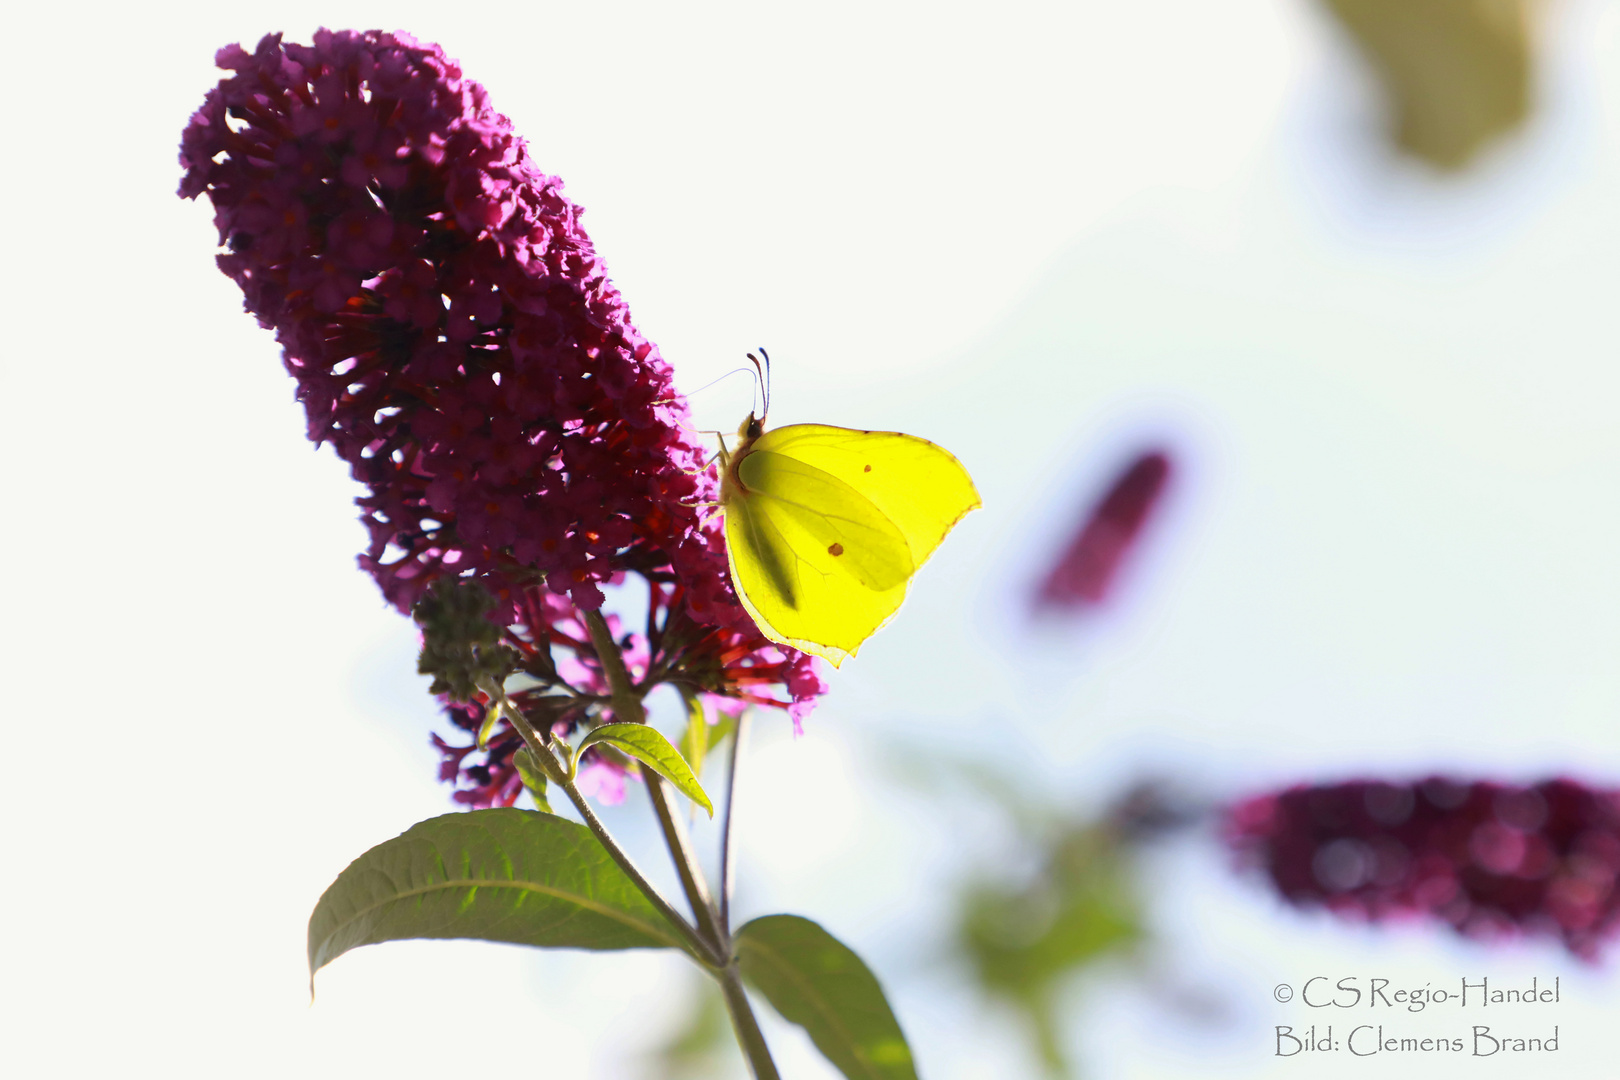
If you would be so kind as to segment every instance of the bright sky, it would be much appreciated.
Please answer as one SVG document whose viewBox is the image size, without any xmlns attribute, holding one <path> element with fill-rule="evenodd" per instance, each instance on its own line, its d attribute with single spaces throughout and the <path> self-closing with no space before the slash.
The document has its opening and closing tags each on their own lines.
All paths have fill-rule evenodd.
<svg viewBox="0 0 1620 1080">
<path fill-rule="evenodd" d="M 1600 784 L 1620 783 L 1620 458 L 1613 311 L 1620 242 L 1620 16 L 1597 0 L 1556 5 L 1540 119 L 1467 180 L 1444 183 L 1381 153 L 1375 107 L 1354 61 L 1306 0 L 964 5 L 417 4 L 195 4 L 101 12 L 37 4 L 12 17 L 12 80 L 36 106 L 12 118 L 5 366 L 13 509 L 6 659 L 15 706 L 5 803 L 12 825 L 1 1024 L 20 1076 L 441 1076 L 545 1044 L 548 1076 L 635 1076 L 634 1056 L 675 1023 L 687 974 L 669 957 L 565 955 L 463 943 L 408 943 L 358 951 L 322 973 L 314 1008 L 305 999 L 304 928 L 312 902 L 352 856 L 449 805 L 426 740 L 434 712 L 414 671 L 415 636 L 352 563 L 363 539 L 345 470 L 309 445 L 275 347 L 215 268 L 208 209 L 174 199 L 178 132 L 214 80 L 213 49 L 279 28 L 304 41 L 316 26 L 403 28 L 457 56 L 567 188 L 640 325 L 695 388 L 764 342 L 777 362 L 773 419 L 901 429 L 943 442 L 971 468 L 986 500 L 920 576 L 906 611 L 841 672 L 802 741 L 762 730 L 746 796 L 743 915 L 791 909 L 826 922 L 884 977 L 928 1077 L 1022 1075 L 1007 1019 L 965 998 L 935 954 L 945 883 L 996 844 L 996 830 L 897 792 L 878 759 L 909 740 L 993 754 L 1064 805 L 1097 806 L 1143 769 L 1173 775 L 1218 798 L 1299 780 L 1451 768 L 1525 779 L 1566 771 Z M 1226 1023 L 1200 1027 L 1131 978 L 1076 994 L 1072 1045 L 1096 1078 L 1302 1075 L 1269 1057 L 1273 984 L 1318 975 L 1562 977 L 1560 1077 L 1612 1076 L 1603 1041 L 1620 992 L 1547 946 L 1493 952 L 1410 930 L 1381 936 L 1281 912 L 1260 888 L 1229 879 L 1213 846 L 1189 840 L 1153 863 L 1165 976 L 1222 999 Z M 1185 465 L 1170 511 L 1105 620 L 1067 635 L 1029 626 L 1019 605 L 1095 487 L 1146 437 L 1168 441 Z M 737 379 L 695 401 L 702 427 L 733 427 L 748 405 Z M 792 1077 L 832 1076 L 801 1038 L 771 1029 Z M 632 800 L 609 823 L 645 842 L 644 809 Z M 1445 1075 L 1433 1061 L 1394 1061 L 1380 1075 Z"/>
</svg>

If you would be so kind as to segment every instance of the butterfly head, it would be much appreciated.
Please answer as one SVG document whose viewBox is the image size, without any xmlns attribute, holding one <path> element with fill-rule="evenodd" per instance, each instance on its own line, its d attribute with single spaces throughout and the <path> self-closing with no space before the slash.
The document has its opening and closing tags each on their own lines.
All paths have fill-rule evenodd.
<svg viewBox="0 0 1620 1080">
<path fill-rule="evenodd" d="M 754 443 L 762 436 L 769 407 L 769 356 L 762 347 L 759 351 L 765 358 L 764 364 L 751 352 L 747 357 L 755 366 L 762 398 L 762 411 L 757 414 L 752 411 L 738 429 L 738 446 L 733 450 L 728 452 L 723 443 L 720 451 L 722 479 L 721 499 L 722 503 L 735 492 L 745 490 L 737 473 L 737 468 L 741 461 L 751 450 Z"/>
</svg>

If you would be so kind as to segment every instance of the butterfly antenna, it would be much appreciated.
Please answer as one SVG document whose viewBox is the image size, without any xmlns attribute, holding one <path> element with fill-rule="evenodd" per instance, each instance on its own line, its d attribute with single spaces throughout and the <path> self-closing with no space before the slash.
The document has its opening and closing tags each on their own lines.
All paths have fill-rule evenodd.
<svg viewBox="0 0 1620 1080">
<path fill-rule="evenodd" d="M 759 355 L 764 358 L 763 367 L 760 361 L 753 353 L 749 353 L 748 357 L 753 363 L 759 374 L 763 404 L 760 420 L 762 425 L 769 413 L 771 379 L 770 374 L 770 360 L 767 350 L 762 346 L 758 348 Z"/>
<path fill-rule="evenodd" d="M 767 351 L 761 346 L 759 350 L 765 361 L 765 410 L 768 415 L 771 392 L 771 362 Z"/>
<path fill-rule="evenodd" d="M 740 366 L 723 374 L 684 396 L 687 400 L 737 373 L 749 373 L 749 368 Z M 672 398 L 656 400 L 650 404 L 657 405 L 681 403 L 683 397 L 678 396 Z"/>
<path fill-rule="evenodd" d="M 765 375 L 766 368 L 762 367 L 760 360 L 751 352 L 746 355 L 753 365 L 756 373 L 756 384 L 759 390 L 762 407 L 758 418 L 763 423 L 769 407 L 769 395 L 768 382 Z"/>
</svg>

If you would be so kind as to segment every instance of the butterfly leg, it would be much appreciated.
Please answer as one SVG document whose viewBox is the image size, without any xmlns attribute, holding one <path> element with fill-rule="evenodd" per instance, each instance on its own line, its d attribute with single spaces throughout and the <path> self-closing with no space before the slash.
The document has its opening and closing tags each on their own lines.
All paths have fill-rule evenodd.
<svg viewBox="0 0 1620 1080">
<path fill-rule="evenodd" d="M 689 470 L 685 469 L 680 470 L 683 474 L 690 475 L 700 475 L 709 471 L 721 455 L 718 450 L 715 454 L 708 458 L 702 466 L 696 469 Z"/>
</svg>

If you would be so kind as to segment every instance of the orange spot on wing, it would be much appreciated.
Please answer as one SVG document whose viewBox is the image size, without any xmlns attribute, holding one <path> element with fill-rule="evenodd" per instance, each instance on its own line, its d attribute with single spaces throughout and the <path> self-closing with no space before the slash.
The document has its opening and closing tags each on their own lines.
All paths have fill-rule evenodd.
<svg viewBox="0 0 1620 1080">
<path fill-rule="evenodd" d="M 835 557 L 843 555 L 844 550 L 843 546 L 836 542 L 829 546 L 828 551 L 829 554 Z"/>
</svg>

